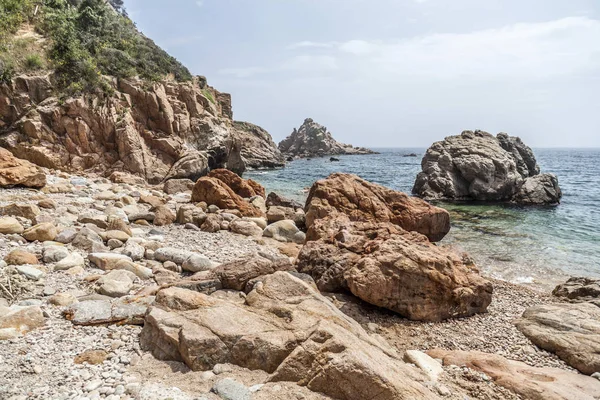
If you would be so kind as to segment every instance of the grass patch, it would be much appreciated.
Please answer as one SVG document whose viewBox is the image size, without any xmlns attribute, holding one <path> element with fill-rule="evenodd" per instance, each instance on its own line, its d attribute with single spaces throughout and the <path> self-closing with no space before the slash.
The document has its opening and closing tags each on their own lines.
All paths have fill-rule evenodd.
<svg viewBox="0 0 600 400">
<path fill-rule="evenodd" d="M 31 54 L 26 57 L 25 62 L 25 67 L 29 70 L 33 71 L 42 69 L 44 66 L 44 62 L 41 56 L 37 54 Z"/>
<path fill-rule="evenodd" d="M 202 89 L 202 93 L 211 103 L 216 104 L 216 102 L 214 98 L 212 93 L 208 90 L 206 89 Z"/>
</svg>

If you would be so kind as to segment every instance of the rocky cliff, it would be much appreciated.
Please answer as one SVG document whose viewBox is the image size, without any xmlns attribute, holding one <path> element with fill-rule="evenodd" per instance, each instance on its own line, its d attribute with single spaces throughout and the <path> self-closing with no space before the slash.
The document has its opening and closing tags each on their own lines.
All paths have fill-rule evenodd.
<svg viewBox="0 0 600 400">
<path fill-rule="evenodd" d="M 112 11 L 103 1 L 90 1 L 71 5 L 47 5 L 37 8 L 32 1 L 25 1 L 9 14 L 13 28 L 0 31 L 0 45 L 9 50 L 0 59 L 0 145 L 18 157 L 43 167 L 71 172 L 94 172 L 107 176 L 116 171 L 125 171 L 143 178 L 152 184 L 173 178 L 199 178 L 215 168 L 228 168 L 240 174 L 247 168 L 269 168 L 283 165 L 283 158 L 267 131 L 257 126 L 233 121 L 231 96 L 209 86 L 205 77 L 192 77 L 189 71 L 134 28 L 129 19 Z M 19 45 L 31 53 L 24 61 L 18 54 Z M 61 36 L 67 27 L 74 33 L 66 39 Z M 72 59 L 74 52 L 80 54 L 81 60 Z M 74 11 L 76 16 L 75 20 L 66 18 Z M 59 47 L 61 39 L 69 40 Z M 96 43 L 104 43 L 99 49 Z M 93 14 L 98 18 L 88 19 Z M 40 63 L 32 66 L 33 60 Z"/>
<path fill-rule="evenodd" d="M 295 157 L 299 158 L 332 155 L 371 154 L 376 153 L 371 150 L 337 142 L 327 128 L 308 118 L 304 122 L 298 129 L 294 129 L 291 135 L 279 143 L 279 150 L 289 157 Z"/>
<path fill-rule="evenodd" d="M 449 200 L 510 201 L 522 204 L 559 204 L 562 194 L 556 177 L 552 174 L 540 174 L 540 170 L 532 150 L 517 137 L 512 137 L 502 132 L 495 137 L 485 131 L 463 131 L 460 135 L 447 137 L 442 141 L 434 143 L 427 151 L 422 161 L 422 171 L 418 174 L 412 193 L 429 200 Z"/>
</svg>

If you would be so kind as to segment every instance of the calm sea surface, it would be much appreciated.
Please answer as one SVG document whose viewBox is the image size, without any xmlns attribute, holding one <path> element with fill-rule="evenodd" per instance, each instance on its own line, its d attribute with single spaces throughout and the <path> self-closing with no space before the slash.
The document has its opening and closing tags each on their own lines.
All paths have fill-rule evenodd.
<svg viewBox="0 0 600 400">
<path fill-rule="evenodd" d="M 563 202 L 557 207 L 523 207 L 508 205 L 455 204 L 437 203 L 451 212 L 452 230 L 442 242 L 454 245 L 471 254 L 484 274 L 513 282 L 551 288 L 555 283 L 565 280 L 567 276 L 591 276 L 600 277 L 600 149 L 534 149 L 535 154 L 543 172 L 551 172 L 557 175 L 563 192 Z M 255 179 L 271 190 L 302 201 L 306 200 L 306 190 L 316 180 L 323 178 L 334 172 L 344 172 L 356 174 L 368 180 L 410 194 L 425 149 L 408 148 L 404 149 L 377 149 L 382 154 L 361 156 L 339 156 L 340 162 L 330 162 L 329 157 L 294 161 L 281 170 L 247 172 L 243 177 Z M 416 153 L 419 157 L 402 157 L 410 153 Z"/>
</svg>

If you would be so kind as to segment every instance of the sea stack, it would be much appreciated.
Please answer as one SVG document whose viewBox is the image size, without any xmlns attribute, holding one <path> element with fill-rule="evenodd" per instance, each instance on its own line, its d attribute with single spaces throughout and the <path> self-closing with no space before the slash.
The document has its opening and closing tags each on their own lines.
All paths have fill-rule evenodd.
<svg viewBox="0 0 600 400">
<path fill-rule="evenodd" d="M 483 131 L 463 131 L 460 135 L 451 136 L 433 144 L 427 151 L 422 161 L 422 171 L 418 175 L 413 189 L 413 193 L 427 200 L 510 202 L 535 205 L 558 204 L 562 196 L 557 177 L 550 173 L 541 174 L 533 152 L 520 138 L 501 133 L 495 136 Z"/>
<path fill-rule="evenodd" d="M 329 155 L 347 155 L 370 154 L 376 154 L 376 152 L 366 148 L 353 146 L 348 144 L 344 144 L 336 141 L 326 127 L 315 122 L 313 119 L 307 118 L 301 126 L 293 131 L 288 137 L 279 143 L 279 150 L 289 158 L 300 158 L 319 157 Z"/>
</svg>

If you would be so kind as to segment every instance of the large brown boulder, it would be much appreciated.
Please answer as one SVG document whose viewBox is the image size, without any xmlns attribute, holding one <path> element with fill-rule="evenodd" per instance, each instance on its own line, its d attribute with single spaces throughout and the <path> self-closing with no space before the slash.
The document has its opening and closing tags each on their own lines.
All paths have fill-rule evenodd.
<svg viewBox="0 0 600 400">
<path fill-rule="evenodd" d="M 431 357 L 443 360 L 444 365 L 452 365 L 469 368 L 486 374 L 498 385 L 502 386 L 517 394 L 525 400 L 594 400 L 600 392 L 600 380 L 561 369 L 545 367 L 533 367 L 521 362 L 506 359 L 498 355 L 479 352 L 451 351 L 435 349 L 428 352 Z"/>
<path fill-rule="evenodd" d="M 345 315 L 308 284 L 286 272 L 278 272 L 263 278 L 243 300 L 236 296 L 218 296 L 219 292 L 211 296 L 185 289 L 173 287 L 159 291 L 153 306 L 149 309 L 140 339 L 142 348 L 149 350 L 159 359 L 185 362 L 193 371 L 209 370 L 219 363 L 230 363 L 254 370 L 263 370 L 272 374 L 268 380 L 293 382 L 336 399 L 350 400 L 375 399 L 381 400 L 404 399 L 437 399 L 438 397 L 420 383 L 427 379 L 420 371 L 402 361 L 388 345 L 372 338 L 353 320 Z"/>
<path fill-rule="evenodd" d="M 43 188 L 46 184 L 46 176 L 37 166 L 28 161 L 14 157 L 12 153 L 0 146 L 0 188 L 17 186 L 21 186 L 35 188 Z"/>
<path fill-rule="evenodd" d="M 226 169 L 216 169 L 211 171 L 207 176 L 218 179 L 224 182 L 228 186 L 239 196 L 246 198 L 257 196 L 265 197 L 265 189 L 257 182 L 251 179 L 245 180 L 235 173 Z"/>
<path fill-rule="evenodd" d="M 237 195 L 226 183 L 219 179 L 212 177 L 203 177 L 198 180 L 193 188 L 191 202 L 205 202 L 209 205 L 215 205 L 222 209 L 234 210 L 239 210 L 242 216 L 254 217 L 264 216 L 260 210 L 244 200 L 241 196 Z"/>
<path fill-rule="evenodd" d="M 353 221 L 367 221 L 390 222 L 408 231 L 416 231 L 426 236 L 432 241 L 439 241 L 450 231 L 450 218 L 448 212 L 443 209 L 435 207 L 420 199 L 411 197 L 405 194 L 367 181 L 353 174 L 334 173 L 325 179 L 315 182 L 310 190 L 306 205 L 306 225 L 308 229 L 307 240 L 314 240 L 319 236 L 312 228 L 315 221 L 339 213 L 345 214 Z"/>
<path fill-rule="evenodd" d="M 408 232 L 389 222 L 352 222 L 345 216 L 317 221 L 316 225 L 323 234 L 322 239 L 306 243 L 298 257 L 297 267 L 299 272 L 307 273 L 314 278 L 320 290 L 328 292 L 349 291 L 366 302 L 392 310 L 409 319 L 427 321 L 438 321 L 444 319 L 469 316 L 486 310 L 492 299 L 492 286 L 490 282 L 482 278 L 475 267 L 469 264 L 451 250 L 431 244 L 426 237 L 415 232 Z"/>
<path fill-rule="evenodd" d="M 541 348 L 554 353 L 568 364 L 583 373 L 589 375 L 600 371 L 600 307 L 592 303 L 581 303 L 575 304 L 564 303 L 560 304 L 550 304 L 532 307 L 526 310 L 520 319 L 515 322 L 517 328 L 536 345 Z"/>
</svg>

